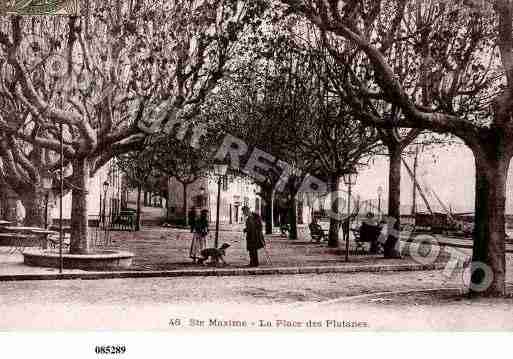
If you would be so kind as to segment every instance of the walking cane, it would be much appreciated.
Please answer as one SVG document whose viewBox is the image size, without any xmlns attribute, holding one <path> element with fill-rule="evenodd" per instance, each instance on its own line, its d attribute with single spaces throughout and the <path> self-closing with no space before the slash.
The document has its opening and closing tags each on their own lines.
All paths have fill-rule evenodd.
<svg viewBox="0 0 513 359">
<path fill-rule="evenodd" d="M 266 256 L 266 260 L 268 263 L 268 264 L 272 266 L 272 262 L 269 254 L 266 248 L 266 242 L 264 238 L 263 240 L 263 249 Z"/>
<path fill-rule="evenodd" d="M 268 264 L 272 266 L 272 262 L 269 254 L 265 246 L 263 247 L 264 251 L 265 255 L 266 255 L 266 259 L 268 263 Z"/>
</svg>

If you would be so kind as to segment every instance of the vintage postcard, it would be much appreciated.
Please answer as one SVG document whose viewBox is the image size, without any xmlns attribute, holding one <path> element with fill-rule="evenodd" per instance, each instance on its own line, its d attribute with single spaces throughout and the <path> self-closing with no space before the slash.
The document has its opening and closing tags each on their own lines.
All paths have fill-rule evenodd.
<svg viewBox="0 0 513 359">
<path fill-rule="evenodd" d="M 181 334 L 233 332 L 341 334 L 393 331 L 511 331 L 513 327 L 511 286 L 513 279 L 513 188 L 509 166 L 513 153 L 513 6 L 510 1 L 418 0 L 414 1 L 226 0 L 50 1 L 1 1 L 0 34 L 0 331 L 137 330 Z M 96 343 L 93 355 L 125 355 L 129 343 Z"/>
</svg>

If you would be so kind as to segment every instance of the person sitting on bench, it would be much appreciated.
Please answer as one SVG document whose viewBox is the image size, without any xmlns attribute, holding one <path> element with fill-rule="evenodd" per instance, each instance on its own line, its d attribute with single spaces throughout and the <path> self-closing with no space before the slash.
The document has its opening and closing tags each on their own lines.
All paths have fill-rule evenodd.
<svg viewBox="0 0 513 359">
<path fill-rule="evenodd" d="M 314 239 L 318 242 L 320 242 L 325 238 L 325 234 L 321 226 L 317 223 L 317 219 L 314 217 L 309 225 L 309 230 L 313 241 Z"/>
<path fill-rule="evenodd" d="M 290 231 L 290 228 L 288 224 L 286 223 L 282 223 L 280 226 L 280 233 L 282 237 L 286 237 Z"/>
<path fill-rule="evenodd" d="M 379 235 L 381 231 L 381 227 L 377 223 L 372 212 L 366 214 L 366 219 L 362 221 L 362 224 L 360 228 L 360 240 L 363 242 L 369 242 L 370 246 L 369 253 L 372 254 L 377 254 L 378 250 L 378 245 L 379 245 L 378 241 Z"/>
</svg>

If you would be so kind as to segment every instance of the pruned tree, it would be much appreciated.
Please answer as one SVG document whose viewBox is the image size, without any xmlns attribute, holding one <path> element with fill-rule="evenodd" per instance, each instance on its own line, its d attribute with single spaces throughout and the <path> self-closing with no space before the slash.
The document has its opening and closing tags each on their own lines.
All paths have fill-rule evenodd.
<svg viewBox="0 0 513 359">
<path fill-rule="evenodd" d="M 7 60 L 8 71 L 12 72 L 14 86 L 9 90 L 30 114 L 28 120 L 46 129 L 22 140 L 42 145 L 51 151 L 59 152 L 59 125 L 64 127 L 65 162 L 73 167 L 72 182 L 72 237 L 70 249 L 72 253 L 88 253 L 93 249 L 87 235 L 87 183 L 90 175 L 114 156 L 131 150 L 141 142 L 147 134 L 143 131 L 148 125 L 139 121 L 156 105 L 166 100 L 168 105 L 165 117 L 172 117 L 183 109 L 201 103 L 222 76 L 226 65 L 234 54 L 238 37 L 261 8 L 262 2 L 254 2 L 229 0 L 201 1 L 149 2 L 143 0 L 123 3 L 119 0 L 106 2 L 84 2 L 82 17 L 56 17 L 25 19 L 14 17 L 2 20 L 0 37 L 1 53 Z M 46 60 L 57 55 L 48 68 Z M 150 116 L 145 116 L 145 120 L 160 120 Z"/>
<path fill-rule="evenodd" d="M 156 169 L 155 162 L 155 148 L 151 147 L 132 151 L 121 155 L 116 158 L 116 165 L 123 173 L 127 180 L 127 184 L 132 187 L 137 189 L 136 210 L 136 215 L 135 230 L 139 232 L 141 224 L 141 196 L 143 191 L 151 188 L 159 174 Z"/>
<path fill-rule="evenodd" d="M 361 99 L 353 102 L 368 122 L 384 128 L 401 127 L 423 129 L 441 133 L 449 133 L 461 139 L 474 153 L 476 168 L 476 192 L 472 282 L 469 290 L 476 295 L 499 296 L 505 292 L 505 224 L 504 219 L 506 175 L 513 152 L 512 114 L 513 66 L 512 5 L 510 1 L 496 0 L 491 2 L 443 1 L 417 1 L 411 3 L 401 0 L 385 3 L 381 1 L 346 2 L 342 7 L 338 1 L 313 1 L 281 0 L 293 11 L 306 17 L 320 29 L 354 46 L 366 58 L 370 72 L 367 78 L 356 77 L 354 72 L 346 78 L 344 89 L 358 95 L 349 97 Z M 397 64 L 409 57 L 413 59 L 406 79 Z M 419 86 L 410 89 L 405 81 L 420 76 Z M 380 112 L 379 103 L 385 104 Z"/>
<path fill-rule="evenodd" d="M 158 174 L 167 178 L 173 177 L 182 184 L 183 192 L 183 212 L 186 222 L 186 226 L 189 222 L 188 213 L 188 186 L 192 184 L 201 178 L 206 177 L 214 155 L 209 151 L 210 149 L 205 138 L 198 146 L 191 146 L 189 141 L 183 141 L 171 136 L 158 136 L 152 144 L 155 150 L 154 157 L 154 167 Z"/>
<path fill-rule="evenodd" d="M 283 72 L 272 58 L 272 53 L 270 58 L 262 57 L 258 55 L 253 59 L 254 67 L 242 67 L 223 82 L 218 92 L 209 101 L 204 112 L 206 116 L 217 119 L 212 125 L 212 130 L 227 133 L 243 140 L 251 148 L 256 148 L 270 154 L 283 161 L 288 161 L 286 144 L 290 136 L 294 133 L 292 119 L 287 112 L 291 109 L 287 103 L 288 93 L 284 81 Z M 275 205 L 276 187 L 280 177 L 277 171 L 262 173 L 266 180 L 258 181 L 261 189 L 260 194 L 265 204 L 263 216 L 266 234 L 272 234 L 273 209 Z M 242 158 L 243 163 L 248 158 Z M 282 185 L 281 192 L 285 189 Z M 248 150 L 248 156 L 252 152 Z M 287 127 L 287 131 L 282 130 Z"/>
<path fill-rule="evenodd" d="M 328 246 L 337 248 L 339 243 L 338 238 L 343 210 L 340 206 L 340 200 L 341 180 L 343 175 L 357 170 L 367 165 L 367 161 L 380 149 L 379 136 L 375 129 L 364 125 L 356 119 L 353 111 L 346 105 L 335 100 L 324 100 L 320 99 L 319 106 L 311 106 L 310 126 L 307 133 L 301 137 L 298 147 L 304 159 L 310 161 L 311 173 L 326 181 L 329 185 L 331 209 L 335 215 L 330 217 L 330 228 L 328 238 Z"/>
</svg>

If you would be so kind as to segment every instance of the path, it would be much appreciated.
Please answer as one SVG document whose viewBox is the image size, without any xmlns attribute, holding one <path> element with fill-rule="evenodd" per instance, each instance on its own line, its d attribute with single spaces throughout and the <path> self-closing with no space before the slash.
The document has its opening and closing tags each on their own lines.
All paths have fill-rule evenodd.
<svg viewBox="0 0 513 359">
<path fill-rule="evenodd" d="M 208 323 L 210 319 L 255 322 L 261 320 L 273 322 L 274 327 L 278 320 L 307 322 L 307 320 L 322 321 L 324 326 L 328 320 L 365 322 L 369 326 L 361 329 L 513 329 L 512 300 L 499 300 L 492 307 L 488 301 L 473 303 L 437 303 L 417 305 L 413 303 L 395 304 L 336 302 L 337 298 L 394 290 L 426 289 L 436 286 L 448 288 L 460 285 L 457 278 L 444 284 L 440 284 L 440 273 L 433 271 L 426 272 L 330 274 L 262 277 L 231 277 L 124 279 L 85 281 L 36 281 L 0 283 L 0 310 L 3 314 L 0 318 L 0 329 L 111 329 L 115 330 L 148 329 L 166 330 L 193 329 L 188 322 L 192 319 L 204 320 Z M 170 319 L 181 319 L 180 327 L 170 326 Z M 330 328 L 334 330 L 347 330 L 352 328 Z M 257 326 L 249 329 L 264 329 Z M 215 327 L 209 329 L 218 330 L 223 328 Z"/>
</svg>

